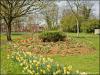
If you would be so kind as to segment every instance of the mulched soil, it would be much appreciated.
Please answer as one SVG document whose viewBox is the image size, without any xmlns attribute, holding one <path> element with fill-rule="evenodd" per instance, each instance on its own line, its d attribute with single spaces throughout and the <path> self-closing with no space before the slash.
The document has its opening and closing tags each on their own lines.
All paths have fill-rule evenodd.
<svg viewBox="0 0 100 75">
<path fill-rule="evenodd" d="M 93 48 L 88 47 L 86 44 L 82 43 L 75 43 L 70 41 L 60 42 L 61 41 L 53 43 L 52 44 L 48 43 L 46 43 L 47 45 L 42 47 L 44 47 L 51 45 L 50 46 L 50 47 L 48 51 L 46 52 L 44 51 L 43 53 L 42 51 L 38 49 L 39 50 L 35 50 L 33 47 L 33 53 L 45 55 L 57 55 L 55 54 L 59 55 L 58 54 L 63 56 L 68 55 L 85 55 L 90 54 L 95 52 L 95 49 Z M 43 42 L 42 41 L 42 43 L 43 43 Z M 48 45 L 48 44 L 49 44 L 50 45 Z"/>
<path fill-rule="evenodd" d="M 35 54 L 48 55 L 59 55 L 63 56 L 68 55 L 86 55 L 96 52 L 94 48 L 89 47 L 86 43 L 82 42 L 78 43 L 80 42 L 76 42 L 71 39 L 68 39 L 64 41 L 52 42 L 42 42 L 41 40 L 33 38 L 35 39 L 32 39 L 31 37 L 30 42 L 32 43 L 27 42 L 27 40 L 25 41 L 26 40 L 22 41 L 24 40 L 19 41 L 19 43 L 18 43 L 20 47 L 19 50 L 30 51 Z M 21 43 L 26 42 L 25 45 Z M 31 45 L 31 49 L 30 47 Z"/>
</svg>

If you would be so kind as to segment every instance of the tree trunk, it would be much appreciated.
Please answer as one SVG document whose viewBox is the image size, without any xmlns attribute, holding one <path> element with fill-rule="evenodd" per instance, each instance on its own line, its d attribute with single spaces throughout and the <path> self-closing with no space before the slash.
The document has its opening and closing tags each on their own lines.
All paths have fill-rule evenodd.
<svg viewBox="0 0 100 75">
<path fill-rule="evenodd" d="M 77 18 L 77 37 L 79 37 L 79 22 Z"/>
<path fill-rule="evenodd" d="M 7 24 L 7 41 L 11 41 L 12 40 L 11 37 L 11 22 L 8 26 Z"/>
</svg>

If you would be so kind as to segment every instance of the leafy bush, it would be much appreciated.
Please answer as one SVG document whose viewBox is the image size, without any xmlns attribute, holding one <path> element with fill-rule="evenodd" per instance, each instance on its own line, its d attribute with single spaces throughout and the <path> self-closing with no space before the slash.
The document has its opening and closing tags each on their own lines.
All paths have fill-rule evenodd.
<svg viewBox="0 0 100 75">
<path fill-rule="evenodd" d="M 94 29 L 99 28 L 100 30 L 100 27 L 99 20 L 93 19 L 94 20 L 89 20 L 85 22 L 84 21 L 81 25 L 81 30 L 84 32 L 91 33 L 89 32 L 94 32 Z"/>
<path fill-rule="evenodd" d="M 71 15 L 67 16 L 63 16 L 60 22 L 61 24 L 62 30 L 64 31 L 68 31 L 69 32 L 74 30 L 72 30 L 73 28 L 76 29 L 75 25 L 76 25 L 75 17 Z"/>
<path fill-rule="evenodd" d="M 62 33 L 58 31 L 48 31 L 41 33 L 40 38 L 40 40 L 41 38 L 43 42 L 51 42 L 64 41 L 65 37 L 66 36 Z"/>
<path fill-rule="evenodd" d="M 63 16 L 60 22 L 61 24 L 62 29 L 63 31 L 72 32 L 77 32 L 77 25 L 75 16 L 71 15 L 66 15 L 68 16 Z M 80 23 L 81 22 L 83 18 L 80 16 L 79 19 Z M 80 26 L 79 27 L 80 29 Z"/>
</svg>

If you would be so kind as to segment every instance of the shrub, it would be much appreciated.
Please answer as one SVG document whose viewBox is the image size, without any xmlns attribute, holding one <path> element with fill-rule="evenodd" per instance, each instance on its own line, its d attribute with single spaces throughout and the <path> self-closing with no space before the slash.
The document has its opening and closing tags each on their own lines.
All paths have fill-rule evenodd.
<svg viewBox="0 0 100 75">
<path fill-rule="evenodd" d="M 62 33 L 58 31 L 48 31 L 41 33 L 40 38 L 40 40 L 41 38 L 43 42 L 51 42 L 64 41 L 65 37 L 66 36 Z"/>
<path fill-rule="evenodd" d="M 85 22 L 82 23 L 81 28 L 82 31 L 85 32 L 90 33 L 95 31 L 93 30 L 97 28 L 100 29 L 100 27 L 99 20 L 93 19 L 94 20 L 89 20 Z"/>
</svg>

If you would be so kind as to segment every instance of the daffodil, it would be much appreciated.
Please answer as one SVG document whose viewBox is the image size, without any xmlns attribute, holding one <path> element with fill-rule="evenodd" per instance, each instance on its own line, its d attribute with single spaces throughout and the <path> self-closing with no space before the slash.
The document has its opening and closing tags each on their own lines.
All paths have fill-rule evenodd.
<svg viewBox="0 0 100 75">
<path fill-rule="evenodd" d="M 60 64 L 57 64 L 57 69 L 60 69 Z"/>
<path fill-rule="evenodd" d="M 29 65 L 30 69 L 32 69 L 32 65 Z"/>
<path fill-rule="evenodd" d="M 20 63 L 21 66 L 23 66 L 23 63 Z"/>
<path fill-rule="evenodd" d="M 64 70 L 67 70 L 67 67 L 63 67 Z"/>
<path fill-rule="evenodd" d="M 39 60 L 37 63 L 38 64 L 40 64 Z"/>
<path fill-rule="evenodd" d="M 47 59 L 43 58 L 43 62 L 47 61 L 45 60 Z"/>
<path fill-rule="evenodd" d="M 50 73 L 50 68 L 48 68 L 47 69 Z"/>
<path fill-rule="evenodd" d="M 49 58 L 47 58 L 48 61 L 53 62 L 53 59 Z"/>
<path fill-rule="evenodd" d="M 65 71 L 64 69 L 64 75 L 68 74 L 67 73 L 66 69 Z"/>
<path fill-rule="evenodd" d="M 37 67 L 40 65 L 37 63 L 36 66 Z"/>
<path fill-rule="evenodd" d="M 10 57 L 10 55 L 7 55 L 7 59 L 11 58 Z"/>
<path fill-rule="evenodd" d="M 30 52 L 26 52 L 27 55 L 31 56 L 33 54 Z"/>
<path fill-rule="evenodd" d="M 37 71 L 39 68 L 40 67 L 36 67 Z"/>
<path fill-rule="evenodd" d="M 56 73 L 57 74 L 61 73 L 61 70 L 57 70 Z"/>
<path fill-rule="evenodd" d="M 42 68 L 40 71 L 43 72 Z"/>
<path fill-rule="evenodd" d="M 79 74 L 79 70 L 76 70 L 76 73 Z"/>
<path fill-rule="evenodd" d="M 58 65 L 57 63 L 57 67 L 60 67 L 59 63 Z"/>
<path fill-rule="evenodd" d="M 29 60 L 29 63 L 32 63 L 32 60 Z"/>
<path fill-rule="evenodd" d="M 33 60 L 33 63 L 36 63 L 37 61 L 38 60 Z"/>
<path fill-rule="evenodd" d="M 70 71 L 71 69 L 72 71 L 72 66 L 70 64 L 67 69 Z"/>
<path fill-rule="evenodd" d="M 26 71 L 31 74 L 33 74 L 33 72 L 29 69 Z"/>
<path fill-rule="evenodd" d="M 81 72 L 80 75 L 87 75 L 87 73 L 85 72 Z"/>
<path fill-rule="evenodd" d="M 47 68 L 51 68 L 51 64 L 50 66 L 48 63 Z"/>
<path fill-rule="evenodd" d="M 53 72 L 53 75 L 56 75 L 56 72 Z"/>
<path fill-rule="evenodd" d="M 67 67 L 62 68 L 64 69 L 64 74 L 67 74 Z"/>
<path fill-rule="evenodd" d="M 46 72 L 47 71 L 43 70 L 43 74 L 46 74 Z"/>
</svg>

